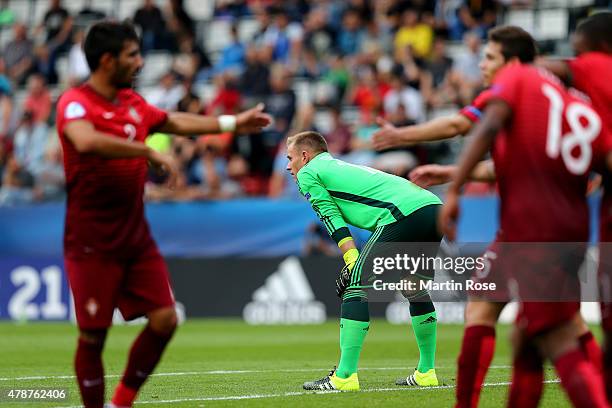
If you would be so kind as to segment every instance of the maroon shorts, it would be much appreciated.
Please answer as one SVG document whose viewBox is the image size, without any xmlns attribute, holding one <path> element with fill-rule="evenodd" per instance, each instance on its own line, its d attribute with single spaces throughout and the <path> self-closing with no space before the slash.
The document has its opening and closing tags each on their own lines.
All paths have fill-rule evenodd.
<svg viewBox="0 0 612 408">
<path fill-rule="evenodd" d="M 543 333 L 573 319 L 576 314 L 580 311 L 580 302 L 521 302 L 519 312 L 516 319 L 516 323 L 517 327 L 523 330 L 525 334 L 529 337 Z"/>
<path fill-rule="evenodd" d="M 65 265 L 68 279 L 74 299 L 75 310 L 78 326 L 82 329 L 103 329 L 111 326 L 114 309 L 118 308 L 125 319 L 130 320 L 144 315 L 153 310 L 174 305 L 174 298 L 169 278 L 168 270 L 165 262 L 155 246 L 151 246 L 148 250 L 144 251 L 136 257 L 129 260 L 118 260 L 110 257 L 74 258 L 65 258 Z"/>
<path fill-rule="evenodd" d="M 506 274 L 503 259 L 500 259 L 500 243 L 496 240 L 491 243 L 483 255 L 483 261 L 484 267 L 476 269 L 469 279 L 478 284 L 483 284 L 489 287 L 495 286 L 495 290 L 468 290 L 468 295 L 473 299 L 494 302 L 507 302 L 511 300 L 510 294 L 508 292 Z"/>
</svg>

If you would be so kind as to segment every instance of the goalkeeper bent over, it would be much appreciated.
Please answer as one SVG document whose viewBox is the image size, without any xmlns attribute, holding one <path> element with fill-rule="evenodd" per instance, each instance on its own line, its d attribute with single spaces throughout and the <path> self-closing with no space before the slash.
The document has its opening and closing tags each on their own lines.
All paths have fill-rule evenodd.
<svg viewBox="0 0 612 408">
<path fill-rule="evenodd" d="M 303 388 L 314 390 L 339 390 L 354 391 L 359 390 L 357 370 L 361 350 L 369 328 L 369 312 L 367 295 L 365 290 L 369 276 L 362 272 L 377 243 L 402 242 L 428 243 L 424 255 L 435 256 L 441 239 L 436 228 L 437 212 L 442 203 L 435 195 L 399 177 L 362 166 L 356 166 L 334 158 L 328 153 L 326 141 L 318 132 L 301 132 L 287 139 L 288 169 L 297 182 L 301 193 L 307 198 L 329 233 L 342 250 L 345 264 L 336 282 L 337 293 L 342 299 L 340 329 L 340 342 L 341 354 L 338 368 L 331 371 L 329 375 L 319 380 L 305 383 Z M 434 363 L 435 357 L 437 316 L 428 291 L 416 291 L 402 294 L 410 301 L 412 324 L 420 354 L 418 366 L 414 373 L 397 381 L 397 385 L 424 386 L 438 386 Z M 371 231 L 372 235 L 360 253 L 356 247 L 348 228 L 348 224 Z M 417 273 L 421 279 L 433 279 L 433 270 Z"/>
</svg>

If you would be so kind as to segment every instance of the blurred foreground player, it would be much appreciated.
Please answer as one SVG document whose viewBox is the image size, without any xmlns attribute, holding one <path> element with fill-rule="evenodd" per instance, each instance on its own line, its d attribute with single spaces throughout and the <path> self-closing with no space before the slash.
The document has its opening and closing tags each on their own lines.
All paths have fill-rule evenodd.
<svg viewBox="0 0 612 408">
<path fill-rule="evenodd" d="M 484 379 L 493 358 L 496 340 L 495 325 L 507 302 L 484 298 L 476 294 L 470 294 L 465 311 L 465 332 L 459 356 L 456 393 L 457 397 L 457 407 L 477 407 Z M 492 91 L 487 88 L 478 95 L 472 103 L 453 115 L 437 118 L 419 125 L 397 128 L 386 122 L 380 122 L 384 126 L 373 135 L 374 146 L 380 149 L 405 146 L 423 142 L 447 139 L 459 134 L 465 135 L 481 120 L 486 101 Z M 497 73 L 509 64 L 518 62 L 527 63 L 533 62 L 537 53 L 536 43 L 532 36 L 520 27 L 512 26 L 501 26 L 490 30 L 480 67 L 484 83 L 487 87 L 491 85 Z M 449 182 L 454 174 L 455 166 L 445 166 L 431 164 L 417 167 L 410 174 L 411 181 L 423 187 Z M 582 327 L 579 339 L 582 348 L 595 360 L 601 359 L 599 348 L 592 334 L 580 316 L 576 316 Z M 469 177 L 474 181 L 495 181 L 495 171 L 492 161 L 478 163 Z M 486 253 L 494 252 L 497 243 L 493 242 Z"/>
<path fill-rule="evenodd" d="M 173 295 L 166 266 L 152 238 L 144 216 L 143 197 L 147 171 L 147 162 L 167 172 L 170 185 L 177 176 L 177 168 L 172 158 L 161 154 L 147 147 L 144 142 L 146 136 L 156 130 L 168 133 L 185 135 L 234 131 L 255 131 L 268 124 L 270 118 L 261 112 L 262 106 L 238 115 L 217 118 L 178 113 L 166 113 L 149 105 L 132 88 L 135 77 L 143 65 L 137 34 L 129 24 L 102 22 L 91 27 L 84 44 L 84 50 L 92 75 L 86 83 L 63 94 L 57 105 L 57 125 L 63 148 L 68 195 L 64 242 L 65 265 L 74 300 L 77 320 L 80 332 L 75 359 L 76 376 L 85 408 L 104 406 L 104 373 L 101 355 L 114 310 L 117 306 L 127 320 L 145 315 L 149 322 L 132 345 L 124 374 L 114 393 L 111 407 L 131 407 L 140 388 L 157 364 L 177 325 Z"/>
<path fill-rule="evenodd" d="M 440 215 L 440 226 L 450 239 L 454 239 L 458 208 L 459 190 L 484 154 L 491 148 L 499 185 L 501 204 L 500 232 L 497 239 L 502 247 L 508 248 L 510 243 L 537 243 L 558 242 L 581 243 L 588 241 L 588 206 L 585 198 L 589 173 L 593 159 L 598 153 L 599 140 L 605 137 L 601 118 L 588 104 L 567 91 L 551 73 L 528 65 L 510 64 L 496 75 L 482 121 L 472 132 L 473 139 L 463 155 L 447 195 L 447 201 Z M 572 402 L 577 407 L 607 407 L 601 373 L 581 349 L 578 340 L 582 326 L 576 318 L 579 312 L 580 301 L 541 302 L 523 298 L 517 324 L 525 341 L 515 351 L 515 364 L 542 365 L 541 356 L 552 361 Z M 529 252 L 532 245 L 523 245 L 520 250 L 536 254 L 538 262 L 544 254 L 546 262 L 534 268 L 530 258 L 516 259 L 499 252 L 491 262 L 490 275 L 497 275 L 514 282 L 514 288 L 521 296 L 539 282 L 555 282 L 559 279 L 570 279 L 572 295 L 579 296 L 578 262 L 565 263 L 567 254 L 554 251 Z M 533 384 L 534 392 L 520 394 L 521 401 L 510 399 L 509 406 L 536 406 L 541 394 L 541 380 L 538 376 L 539 381 Z M 531 272 L 529 280 L 519 273 L 524 269 Z M 578 258 L 583 259 L 583 250 Z"/>
<path fill-rule="evenodd" d="M 378 257 L 385 243 L 400 243 L 411 247 L 409 255 L 435 257 L 441 240 L 436 227 L 437 215 L 441 202 L 434 194 L 417 186 L 402 178 L 363 166 L 356 166 L 334 158 L 329 154 L 325 139 L 318 133 L 309 131 L 296 134 L 287 139 L 288 170 L 297 182 L 301 193 L 307 198 L 329 233 L 343 253 L 345 265 L 336 281 L 337 292 L 341 299 L 340 343 L 341 353 L 339 365 L 328 375 L 319 380 L 305 383 L 304 388 L 310 390 L 325 390 L 355 391 L 360 389 L 357 370 L 361 350 L 370 325 L 368 295 L 365 289 L 369 289 L 372 276 L 370 264 L 373 257 Z M 435 370 L 435 360 L 437 325 L 437 315 L 429 293 L 418 285 L 415 289 L 402 291 L 402 295 L 409 300 L 412 324 L 420 354 L 417 369 L 408 376 L 398 380 L 395 384 L 409 386 L 439 386 Z M 372 234 L 360 253 L 357 249 L 347 224 L 371 231 Z M 434 280 L 434 269 L 422 268 L 413 272 L 416 280 Z"/>
<path fill-rule="evenodd" d="M 602 12 L 593 15 L 579 24 L 575 33 L 573 43 L 577 58 L 566 62 L 545 60 L 542 64 L 572 86 L 588 95 L 594 108 L 600 115 L 608 130 L 612 130 L 612 82 L 609 77 L 612 72 L 612 12 Z M 604 363 L 606 390 L 608 401 L 612 403 L 612 174 L 610 170 L 605 164 L 605 160 L 600 160 L 594 170 L 602 173 L 602 180 L 603 194 L 600 211 L 600 240 L 599 263 L 600 294 L 602 318 L 602 327 L 605 334 L 604 357 Z M 604 146 L 604 151 L 612 149 L 611 142 L 609 138 L 606 146 Z"/>
</svg>

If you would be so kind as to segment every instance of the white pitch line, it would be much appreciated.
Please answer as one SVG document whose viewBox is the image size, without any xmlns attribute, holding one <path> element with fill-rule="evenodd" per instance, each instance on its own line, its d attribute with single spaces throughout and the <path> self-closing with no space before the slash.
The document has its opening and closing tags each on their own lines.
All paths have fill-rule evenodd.
<svg viewBox="0 0 612 408">
<path fill-rule="evenodd" d="M 202 371 L 180 372 L 155 373 L 150 375 L 163 377 L 170 376 L 188 376 L 211 375 L 251 374 L 281 372 L 289 373 L 296 372 L 304 372 L 329 371 L 329 368 L 307 368 L 303 369 L 251 370 L 220 370 Z M 77 377 L 73 375 L 51 375 L 49 376 L 33 376 L 11 377 L 0 377 L 0 381 L 17 381 L 40 380 L 67 379 L 73 379 Z M 374 370 L 378 371 L 395 370 L 403 370 L 407 367 L 363 367 L 358 370 Z M 494 365 L 489 367 L 491 369 L 507 369 L 512 367 L 508 365 Z M 121 377 L 121 374 L 107 374 L 104 378 L 114 378 Z M 437 369 L 454 368 L 456 367 L 437 367 Z"/>
<path fill-rule="evenodd" d="M 169 404 L 187 402 L 224 401 L 231 400 L 263 399 L 269 398 L 289 397 L 307 395 L 323 395 L 333 393 L 342 393 L 339 391 L 307 391 L 302 392 L 291 392 L 271 394 L 253 394 L 230 396 L 208 397 L 190 398 L 162 400 L 139 401 L 134 404 Z M 359 391 L 360 393 L 373 392 L 408 391 L 418 391 L 442 389 L 451 389 L 455 387 L 451 385 L 446 386 L 424 387 L 402 387 L 374 388 L 366 389 Z M 499 382 L 495 383 L 487 383 L 482 386 L 485 387 L 510 386 L 511 382 Z M 547 380 L 543 382 L 548 384 L 561 382 L 558 380 Z M 69 407 L 56 407 L 59 408 L 82 408 L 82 406 L 71 406 Z"/>
</svg>

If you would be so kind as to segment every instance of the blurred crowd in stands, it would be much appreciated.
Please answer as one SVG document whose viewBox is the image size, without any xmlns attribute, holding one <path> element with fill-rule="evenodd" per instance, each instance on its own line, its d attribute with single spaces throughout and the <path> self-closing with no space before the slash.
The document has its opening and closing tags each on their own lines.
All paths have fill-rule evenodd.
<svg viewBox="0 0 612 408">
<path fill-rule="evenodd" d="M 168 190 L 159 177 L 153 173 L 145 195 L 148 200 L 222 199 L 245 196 L 300 197 L 287 171 L 284 143 L 287 134 L 310 129 L 321 131 L 327 139 L 331 153 L 353 163 L 371 166 L 403 176 L 418 164 L 451 160 L 454 148 L 446 142 L 382 152 L 373 151 L 370 140 L 379 116 L 399 126 L 423 122 L 435 112 L 468 104 L 481 86 L 479 63 L 483 39 L 506 7 L 530 7 L 532 0 L 216 0 L 213 20 L 227 23 L 229 30 L 220 34 L 207 29 L 211 21 L 196 21 L 186 10 L 183 0 L 144 0 L 131 19 L 141 35 L 144 56 L 169 54 L 172 64 L 152 85 L 137 88 L 150 103 L 164 109 L 214 115 L 235 113 L 262 101 L 276 121 L 260 135 L 194 135 L 190 138 L 159 134 L 151 135 L 148 144 L 176 156 L 184 170 L 178 189 Z M 43 20 L 28 26 L 14 18 L 9 1 L 0 0 L 0 30 L 12 30 L 12 37 L 2 50 L 0 61 L 0 205 L 10 205 L 62 198 L 64 186 L 61 150 L 54 127 L 54 102 L 65 87 L 78 85 L 88 78 L 89 71 L 81 47 L 88 24 L 109 16 L 89 0 L 79 13 L 70 13 L 59 0 L 51 0 Z M 232 36 L 219 51 L 206 49 L 210 34 Z M 241 24 L 250 21 L 248 38 L 241 34 Z M 451 53 L 449 45 L 460 51 Z"/>
</svg>

